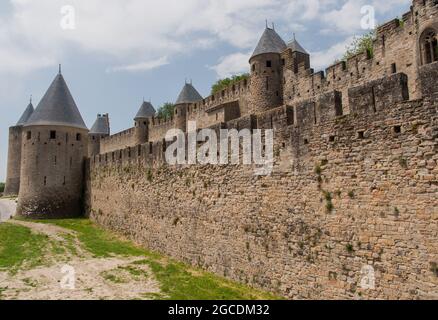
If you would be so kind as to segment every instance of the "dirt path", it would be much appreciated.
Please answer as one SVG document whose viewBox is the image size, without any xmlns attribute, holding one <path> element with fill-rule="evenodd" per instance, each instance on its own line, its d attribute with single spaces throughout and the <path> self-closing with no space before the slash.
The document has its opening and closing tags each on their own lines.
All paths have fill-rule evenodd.
<svg viewBox="0 0 438 320">
<path fill-rule="evenodd" d="M 5 199 L 0 199 L 0 222 L 5 221 L 11 218 L 15 213 L 16 208 L 16 204 L 15 199 L 7 199 L 3 198 Z"/>
<path fill-rule="evenodd" d="M 43 256 L 48 265 L 18 271 L 15 275 L 8 272 L 0 272 L 0 299 L 63 300 L 132 299 L 143 299 L 160 294 L 159 285 L 147 265 L 132 265 L 143 258 L 125 257 L 95 258 L 82 247 L 74 232 L 54 225 L 12 220 L 7 222 L 26 227 L 36 233 L 45 235 L 57 246 L 65 247 L 69 245 L 74 247 L 73 253 L 58 256 L 50 250 Z"/>
</svg>

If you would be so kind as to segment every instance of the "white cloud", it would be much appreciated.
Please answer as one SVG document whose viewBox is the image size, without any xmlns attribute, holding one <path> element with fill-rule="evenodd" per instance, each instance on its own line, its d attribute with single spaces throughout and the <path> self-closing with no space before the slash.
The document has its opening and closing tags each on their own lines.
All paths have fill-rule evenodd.
<svg viewBox="0 0 438 320">
<path fill-rule="evenodd" d="M 234 75 L 244 73 L 249 71 L 249 61 L 251 53 L 235 53 L 221 58 L 218 64 L 214 66 L 208 67 L 216 72 L 218 78 L 223 78 L 230 77 Z"/>
<path fill-rule="evenodd" d="M 114 71 L 147 71 L 162 65 L 149 65 L 150 61 L 165 56 L 172 60 L 175 55 L 182 54 L 226 44 L 242 52 L 252 50 L 257 41 L 266 18 L 275 22 L 282 34 L 292 38 L 292 32 L 299 32 L 316 26 L 334 34 L 350 35 L 360 31 L 360 7 L 365 4 L 372 4 L 378 13 L 384 13 L 401 4 L 408 4 L 410 0 L 308 0 L 163 0 L 71 0 L 67 3 L 75 9 L 76 30 L 63 30 L 60 25 L 62 17 L 61 8 L 66 3 L 50 0 L 9 0 L 11 5 L 11 14 L 0 17 L 0 73 L 11 72 L 24 73 L 56 64 L 72 48 L 79 51 L 98 54 L 108 61 L 119 61 L 107 69 Z M 218 73 L 226 74 L 238 69 L 238 55 L 221 60 L 216 67 Z M 235 64 L 228 69 L 223 65 L 224 61 Z"/>
<path fill-rule="evenodd" d="M 311 53 L 312 61 L 312 66 L 317 70 L 321 70 L 333 64 L 336 60 L 341 58 L 346 51 L 347 46 L 353 41 L 353 37 L 349 37 L 344 40 L 332 46 L 326 50 Z"/>
<path fill-rule="evenodd" d="M 153 60 L 132 64 L 107 68 L 107 72 L 109 73 L 114 72 L 119 72 L 123 71 L 130 72 L 134 72 L 147 71 L 155 69 L 165 65 L 168 65 L 169 63 L 167 56 L 165 56 L 154 60 Z"/>
</svg>

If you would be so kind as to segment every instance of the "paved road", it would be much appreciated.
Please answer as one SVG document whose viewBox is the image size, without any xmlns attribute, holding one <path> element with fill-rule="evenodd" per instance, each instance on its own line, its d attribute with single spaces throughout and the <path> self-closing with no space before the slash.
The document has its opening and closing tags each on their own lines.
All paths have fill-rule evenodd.
<svg viewBox="0 0 438 320">
<path fill-rule="evenodd" d="M 15 214 L 16 207 L 16 203 L 15 200 L 5 199 L 0 199 L 0 222 L 8 220 L 11 216 Z"/>
</svg>

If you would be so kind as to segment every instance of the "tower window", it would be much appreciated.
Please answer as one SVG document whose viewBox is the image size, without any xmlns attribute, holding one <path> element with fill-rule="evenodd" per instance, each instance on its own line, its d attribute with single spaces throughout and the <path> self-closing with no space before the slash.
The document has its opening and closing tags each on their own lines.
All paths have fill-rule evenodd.
<svg viewBox="0 0 438 320">
<path fill-rule="evenodd" d="M 44 186 L 48 185 L 47 184 L 47 178 L 45 175 L 44 180 Z"/>
<path fill-rule="evenodd" d="M 252 66 L 252 71 L 254 72 L 256 68 L 256 66 L 254 63 Z"/>
<path fill-rule="evenodd" d="M 397 68 L 396 63 L 392 63 L 391 67 L 391 71 L 392 73 L 396 73 L 397 72 Z"/>
<path fill-rule="evenodd" d="M 272 66 L 272 61 L 271 60 L 267 60 L 266 63 L 266 67 L 271 68 Z"/>
<path fill-rule="evenodd" d="M 56 139 L 56 131 L 50 131 L 50 139 L 52 139 L 52 140 Z"/>
<path fill-rule="evenodd" d="M 27 140 L 30 140 L 31 138 L 31 131 L 27 131 Z"/>
<path fill-rule="evenodd" d="M 78 133 L 76 135 L 76 141 L 81 141 L 81 135 L 82 134 Z"/>
<path fill-rule="evenodd" d="M 422 56 L 423 56 L 424 65 L 425 64 L 429 64 L 438 61 L 438 38 L 436 32 L 433 30 L 429 29 L 424 32 L 422 37 L 421 44 L 421 48 L 423 52 Z"/>
</svg>

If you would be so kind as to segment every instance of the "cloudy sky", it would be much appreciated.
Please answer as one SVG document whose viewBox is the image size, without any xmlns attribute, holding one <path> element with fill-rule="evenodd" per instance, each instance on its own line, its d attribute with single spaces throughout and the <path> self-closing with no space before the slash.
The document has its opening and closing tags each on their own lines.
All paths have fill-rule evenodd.
<svg viewBox="0 0 438 320">
<path fill-rule="evenodd" d="M 132 126 L 132 120 L 144 97 L 157 107 L 167 101 L 175 100 L 186 79 L 191 79 L 202 95 L 207 96 L 215 79 L 248 71 L 248 59 L 265 27 L 265 20 L 275 23 L 275 29 L 287 41 L 296 33 L 298 41 L 311 53 L 312 68 L 324 69 L 343 53 L 352 36 L 364 33 L 360 23 L 363 16 L 360 9 L 367 4 L 375 7 L 377 24 L 401 15 L 409 10 L 410 0 L 169 0 L 152 1 L 148 0 L 1 0 L 0 7 L 0 181 L 5 181 L 8 127 L 15 124 L 26 106 L 32 93 L 35 107 L 55 76 L 60 62 L 66 80 L 87 125 L 91 126 L 97 113 L 109 112 L 113 133 Z"/>
</svg>

